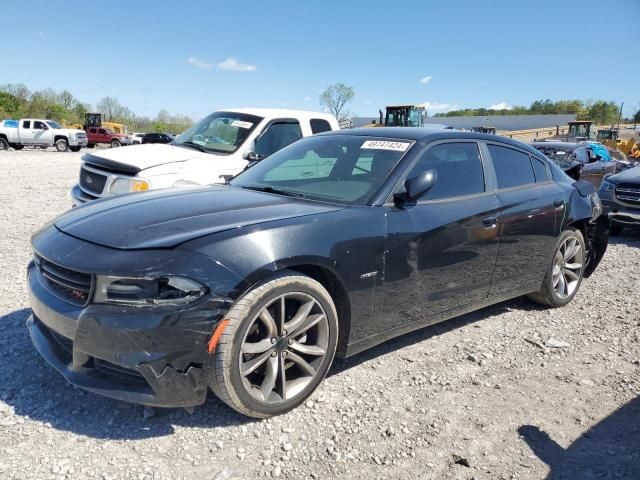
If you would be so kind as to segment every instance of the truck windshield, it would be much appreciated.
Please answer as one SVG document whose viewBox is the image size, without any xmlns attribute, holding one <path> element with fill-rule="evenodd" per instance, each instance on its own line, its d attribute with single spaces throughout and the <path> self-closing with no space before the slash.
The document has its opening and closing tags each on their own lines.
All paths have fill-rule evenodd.
<svg viewBox="0 0 640 480">
<path fill-rule="evenodd" d="M 263 118 L 254 115 L 232 112 L 214 112 L 197 123 L 175 139 L 175 145 L 180 146 L 198 145 L 202 151 L 209 153 L 222 153 L 229 154 L 235 152 L 246 140 Z"/>
<path fill-rule="evenodd" d="M 60 129 L 62 128 L 61 125 L 54 121 L 47 120 L 46 123 L 48 126 L 54 129 Z"/>
<path fill-rule="evenodd" d="M 234 187 L 336 203 L 364 205 L 374 195 L 402 157 L 413 145 L 413 141 L 354 135 L 322 135 L 304 138 L 274 153 L 243 172 L 229 182 Z"/>
</svg>

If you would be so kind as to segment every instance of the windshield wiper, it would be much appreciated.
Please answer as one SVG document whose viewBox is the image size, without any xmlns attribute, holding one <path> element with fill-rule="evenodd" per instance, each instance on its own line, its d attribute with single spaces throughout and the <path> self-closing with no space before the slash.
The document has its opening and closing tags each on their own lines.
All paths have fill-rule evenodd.
<svg viewBox="0 0 640 480">
<path fill-rule="evenodd" d="M 288 196 L 301 198 L 305 198 L 305 195 L 302 193 L 279 189 L 271 186 L 261 185 L 249 185 L 245 186 L 241 186 L 241 188 L 251 190 Z"/>
<path fill-rule="evenodd" d="M 185 141 L 179 143 L 175 142 L 173 143 L 177 146 L 184 146 L 188 148 L 196 149 L 197 150 L 206 153 L 210 153 L 207 149 L 200 145 L 190 141 Z"/>
</svg>

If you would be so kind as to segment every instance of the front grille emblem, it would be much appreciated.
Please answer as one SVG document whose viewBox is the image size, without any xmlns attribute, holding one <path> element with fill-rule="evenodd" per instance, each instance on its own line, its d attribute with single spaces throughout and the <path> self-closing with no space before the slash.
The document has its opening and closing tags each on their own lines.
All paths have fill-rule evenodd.
<svg viewBox="0 0 640 480">
<path fill-rule="evenodd" d="M 88 184 L 92 184 L 93 180 L 92 180 L 91 176 L 87 175 L 85 178 L 85 182 Z"/>
</svg>

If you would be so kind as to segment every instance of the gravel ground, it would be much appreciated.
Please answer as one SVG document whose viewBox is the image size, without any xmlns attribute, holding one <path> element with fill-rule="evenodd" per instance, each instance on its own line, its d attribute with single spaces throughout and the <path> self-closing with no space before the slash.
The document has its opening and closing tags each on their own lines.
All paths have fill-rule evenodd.
<svg viewBox="0 0 640 480">
<path fill-rule="evenodd" d="M 23 150 L 0 152 L 0 227 L 2 234 L 0 280 L 0 478 L 41 479 L 249 479 L 262 477 L 390 479 L 403 478 L 439 479 L 640 478 L 640 313 L 640 233 L 629 233 L 614 240 L 596 274 L 584 282 L 576 299 L 567 307 L 553 311 L 541 309 L 522 299 L 507 302 L 402 337 L 347 360 L 337 361 L 325 382 L 306 404 L 288 415 L 259 422 L 237 415 L 214 398 L 191 414 L 183 409 L 153 410 L 105 399 L 71 387 L 38 356 L 30 342 L 24 323 L 29 313 L 24 274 L 30 255 L 29 234 L 71 205 L 67 193 L 76 179 L 81 154 Z"/>
</svg>

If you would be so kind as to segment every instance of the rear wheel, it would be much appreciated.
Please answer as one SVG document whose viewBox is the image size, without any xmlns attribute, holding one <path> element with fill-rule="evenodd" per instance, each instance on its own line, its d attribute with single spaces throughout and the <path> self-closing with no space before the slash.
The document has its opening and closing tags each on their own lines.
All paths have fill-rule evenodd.
<svg viewBox="0 0 640 480">
<path fill-rule="evenodd" d="M 80 146 L 73 146 L 75 147 L 70 147 L 70 150 L 73 152 L 78 152 L 82 149 L 81 148 Z"/>
<path fill-rule="evenodd" d="M 575 295 L 581 283 L 585 266 L 586 254 L 585 243 L 582 233 L 576 229 L 571 229 L 563 232 L 557 242 L 552 261 L 548 269 L 540 291 L 530 295 L 530 299 L 537 303 L 553 307 L 560 307 L 569 303 Z"/>
<path fill-rule="evenodd" d="M 121 146 L 121 144 L 119 140 L 113 139 L 110 143 L 111 148 L 117 148 Z"/>
<path fill-rule="evenodd" d="M 95 144 L 91 143 L 89 143 L 88 145 L 87 143 L 87 148 L 90 148 L 91 149 L 95 147 Z"/>
<path fill-rule="evenodd" d="M 336 349 L 338 334 L 338 321 L 335 306 L 329 294 L 322 285 L 309 277 L 292 272 L 282 272 L 256 286 L 234 305 L 225 318 L 228 322 L 213 353 L 212 366 L 211 389 L 220 399 L 239 412 L 257 418 L 264 418 L 288 412 L 309 397 L 325 376 L 332 362 Z"/>
<path fill-rule="evenodd" d="M 9 146 L 9 144 L 6 139 L 2 138 L 0 138 L 0 150 L 8 150 Z"/>
<path fill-rule="evenodd" d="M 59 152 L 63 152 L 67 151 L 69 147 L 66 139 L 60 139 L 55 142 L 55 144 L 56 150 Z"/>
</svg>

